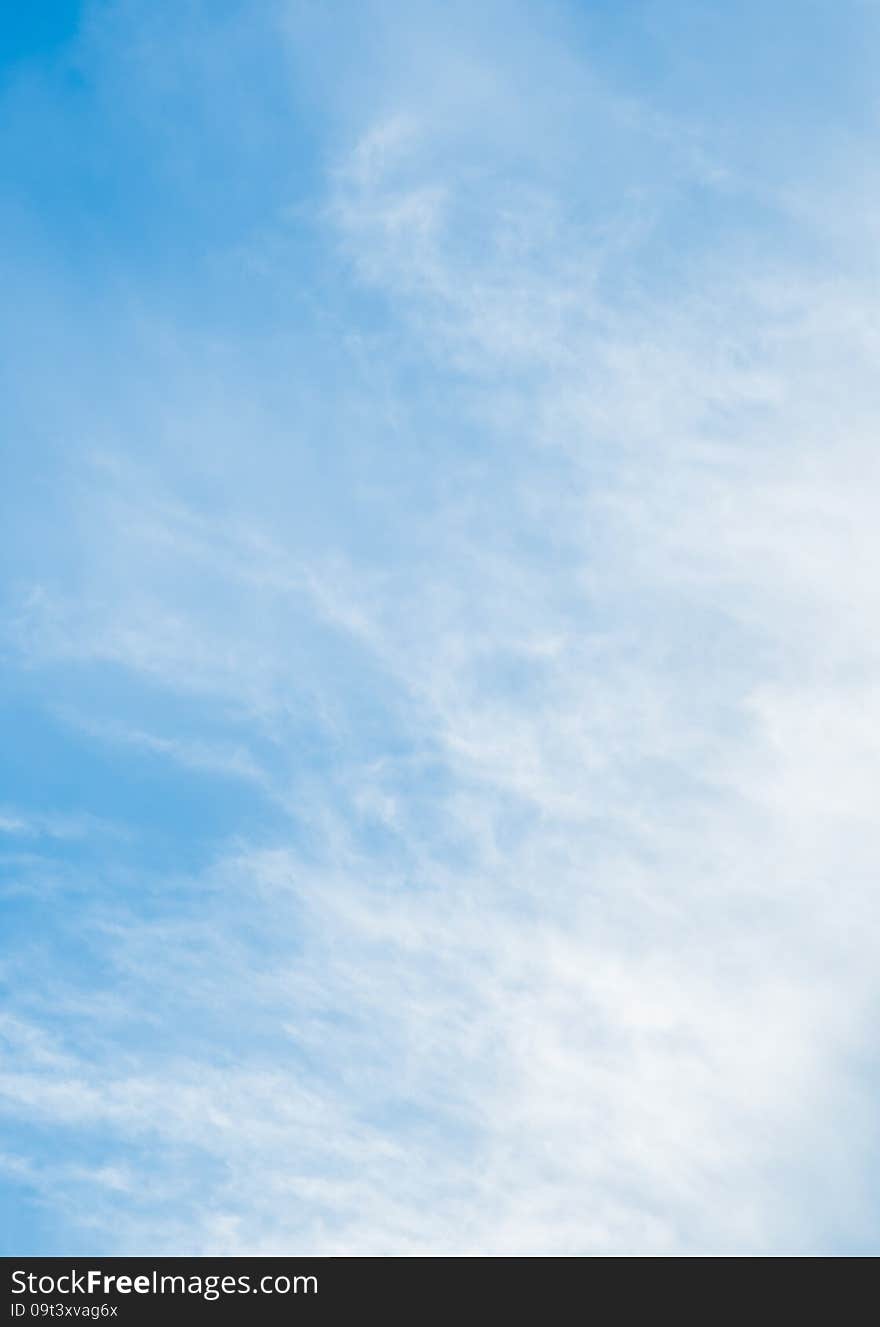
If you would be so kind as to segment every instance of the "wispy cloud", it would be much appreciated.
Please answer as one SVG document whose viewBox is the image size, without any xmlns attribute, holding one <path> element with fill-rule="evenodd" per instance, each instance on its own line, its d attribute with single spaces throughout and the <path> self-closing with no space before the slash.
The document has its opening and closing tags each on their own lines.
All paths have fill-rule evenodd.
<svg viewBox="0 0 880 1327">
<path fill-rule="evenodd" d="M 14 1139 L 4 1165 L 63 1216 L 71 1240 L 90 1252 L 591 1254 L 820 1253 L 868 1247 L 877 1232 L 871 1014 L 876 1004 L 876 690 L 875 349 L 871 286 L 833 259 L 840 230 L 747 167 L 713 118 L 641 90 L 569 9 L 509 4 L 447 24 L 444 5 L 369 5 L 381 81 L 302 4 L 255 13 L 249 50 L 283 31 L 294 71 L 314 52 L 297 111 L 322 165 L 308 203 L 283 204 L 210 251 L 211 298 L 196 275 L 159 301 L 131 259 L 133 292 L 93 318 L 160 364 L 174 332 L 167 400 L 130 364 L 98 417 L 71 411 L 63 524 L 16 574 L 6 649 L 17 684 L 46 688 L 46 710 L 84 745 L 150 753 L 175 788 L 232 776 L 273 810 L 215 823 L 199 862 L 153 863 L 122 842 L 105 851 L 91 898 L 78 867 L 75 917 L 57 889 L 58 926 L 6 961 L 16 987 L 0 1090 Z M 78 813 L 29 806 L 4 813 L 0 828 L 33 838 L 96 813 L 100 787 Z M 92 76 L 148 22 L 137 5 L 103 28 Z M 235 92 L 255 126 L 276 123 L 248 79 Z M 255 128 L 247 161 L 257 177 L 275 168 Z M 157 94 L 141 60 L 131 100 L 150 106 Z M 797 197 L 811 197 L 824 164 L 804 161 Z M 280 310 L 264 290 L 299 286 L 309 295 Z M 135 844 L 159 832 L 130 809 Z M 198 83 L 210 105 L 220 61 Z M 331 70 L 358 70 L 341 93 Z M 46 1164 L 46 1136 L 68 1160 Z M 199 152 L 218 143 L 203 124 Z"/>
</svg>

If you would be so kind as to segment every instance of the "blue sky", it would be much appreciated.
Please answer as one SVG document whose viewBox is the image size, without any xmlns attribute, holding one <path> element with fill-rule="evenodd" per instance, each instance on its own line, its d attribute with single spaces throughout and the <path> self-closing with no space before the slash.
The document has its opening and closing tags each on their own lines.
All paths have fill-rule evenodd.
<svg viewBox="0 0 880 1327">
<path fill-rule="evenodd" d="M 880 766 L 877 612 L 877 74 L 880 10 L 867 0 L 521 2 L 108 0 L 16 7 L 0 34 L 3 470 L 0 488 L 2 1001 L 3 1253 L 9 1254 L 845 1255 L 878 1249 L 876 790 Z"/>
</svg>

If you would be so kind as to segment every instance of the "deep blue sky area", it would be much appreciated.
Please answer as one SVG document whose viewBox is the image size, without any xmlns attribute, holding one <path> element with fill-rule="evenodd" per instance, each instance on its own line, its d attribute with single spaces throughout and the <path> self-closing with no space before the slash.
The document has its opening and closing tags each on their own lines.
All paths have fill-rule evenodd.
<svg viewBox="0 0 880 1327">
<path fill-rule="evenodd" d="M 44 62 L 50 60 L 75 35 L 83 10 L 82 0 L 43 0 L 36 4 L 10 6 L 0 29 L 0 60 L 6 70 L 25 61 Z"/>
</svg>

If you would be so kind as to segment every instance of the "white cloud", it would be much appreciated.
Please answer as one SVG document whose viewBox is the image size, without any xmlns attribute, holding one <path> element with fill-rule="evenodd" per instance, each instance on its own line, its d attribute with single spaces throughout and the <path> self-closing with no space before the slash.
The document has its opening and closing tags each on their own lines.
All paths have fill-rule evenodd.
<svg viewBox="0 0 880 1327">
<path fill-rule="evenodd" d="M 114 1008 L 97 1014 L 113 1032 L 103 1047 L 85 1032 L 75 981 L 53 992 L 53 1014 L 31 995 L 32 1026 L 68 1015 L 51 1060 L 28 1030 L 0 1082 L 8 1113 L 111 1139 L 93 1241 L 98 1251 L 551 1254 L 819 1253 L 876 1232 L 866 1170 L 876 1145 L 867 1059 L 876 994 L 875 665 L 874 328 L 866 292 L 776 248 L 775 232 L 677 256 L 666 281 L 643 274 L 679 190 L 734 187 L 686 141 L 583 74 L 593 124 L 627 149 L 622 179 L 602 159 L 594 204 L 564 174 L 575 144 L 551 142 L 559 86 L 573 88 L 580 69 L 547 38 L 535 59 L 552 78 L 517 168 L 510 104 L 524 49 L 485 47 L 470 29 L 464 113 L 440 114 L 459 85 L 421 33 L 419 79 L 405 72 L 332 178 L 325 239 L 385 312 L 362 335 L 389 375 L 339 382 L 335 436 L 305 433 L 312 446 L 357 453 L 344 479 L 418 502 L 369 506 L 360 545 L 322 543 L 272 504 L 278 478 L 306 468 L 307 447 L 290 463 L 284 429 L 254 436 L 249 402 L 266 383 L 251 366 L 228 385 L 229 471 L 220 504 L 194 499 L 163 449 L 152 468 L 111 467 L 85 500 L 77 586 L 35 595 L 17 635 L 30 668 L 107 664 L 207 706 L 229 739 L 162 737 L 115 716 L 81 721 L 189 765 L 232 766 L 290 809 L 287 836 L 217 843 L 215 864 L 175 883 L 158 913 L 103 897 L 83 920 L 114 971 Z M 362 442 L 358 422 L 387 407 L 395 430 Z M 71 1212 L 91 1172 L 83 1167 L 58 1181 Z M 270 770 L 248 748 L 269 740 L 291 758 Z M 304 715 L 322 760 L 302 758 Z M 420 483 L 397 487 L 412 453 Z M 657 183 L 659 154 L 679 185 Z M 546 144 L 554 168 L 538 168 L 536 145 Z M 213 439 L 193 436 L 193 452 L 209 456 Z"/>
</svg>

